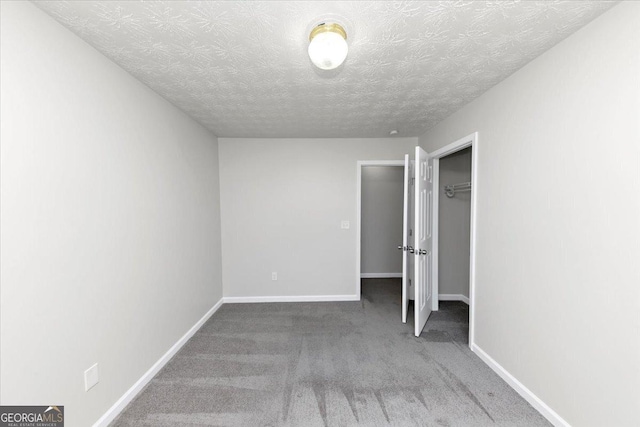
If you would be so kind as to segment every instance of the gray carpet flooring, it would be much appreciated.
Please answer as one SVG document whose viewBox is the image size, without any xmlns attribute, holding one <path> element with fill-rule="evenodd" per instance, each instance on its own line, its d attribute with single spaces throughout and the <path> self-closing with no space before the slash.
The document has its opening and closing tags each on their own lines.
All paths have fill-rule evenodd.
<svg viewBox="0 0 640 427">
<path fill-rule="evenodd" d="M 363 281 L 361 302 L 229 304 L 224 304 L 111 425 L 118 426 L 353 426 L 546 426 L 550 424 L 468 349 L 468 307 L 461 302 L 442 302 L 440 311 L 433 313 L 421 337 L 413 337 L 413 323 L 402 324 L 400 320 L 400 285 L 397 279 L 372 279 Z"/>
</svg>

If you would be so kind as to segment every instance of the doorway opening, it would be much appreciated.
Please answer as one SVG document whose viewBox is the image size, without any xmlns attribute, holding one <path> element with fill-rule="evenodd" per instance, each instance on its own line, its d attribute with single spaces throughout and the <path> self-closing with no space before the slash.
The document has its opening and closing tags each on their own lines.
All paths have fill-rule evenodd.
<svg viewBox="0 0 640 427">
<path fill-rule="evenodd" d="M 358 161 L 357 166 L 357 257 L 356 261 L 357 295 L 361 298 L 385 300 L 387 295 L 390 301 L 396 287 L 400 289 L 402 281 L 402 252 L 396 249 L 402 236 L 403 216 L 404 161 Z M 369 289 L 365 296 L 363 289 L 363 283 Z"/>
<path fill-rule="evenodd" d="M 434 189 L 438 194 L 439 201 L 438 208 L 438 262 L 437 267 L 438 281 L 438 312 L 445 311 L 449 320 L 458 327 L 454 332 L 459 340 L 468 344 L 469 301 L 469 269 L 470 235 L 471 192 L 472 184 L 471 169 L 472 147 L 468 147 L 439 159 L 439 188 Z"/>
<path fill-rule="evenodd" d="M 462 304 L 468 305 L 469 324 L 468 343 L 471 347 L 474 339 L 475 253 L 475 243 L 477 188 L 477 161 L 478 157 L 477 132 L 429 154 L 433 160 L 434 178 L 434 190 L 433 219 L 433 291 L 438 297 L 433 300 L 433 311 L 439 310 L 441 302 L 450 306 L 446 308 L 464 312 L 464 306 L 458 307 Z"/>
</svg>

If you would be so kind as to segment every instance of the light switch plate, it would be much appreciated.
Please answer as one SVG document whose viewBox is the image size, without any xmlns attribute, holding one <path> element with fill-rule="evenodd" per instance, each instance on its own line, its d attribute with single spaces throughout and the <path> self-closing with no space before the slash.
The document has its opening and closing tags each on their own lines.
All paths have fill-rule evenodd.
<svg viewBox="0 0 640 427">
<path fill-rule="evenodd" d="M 277 272 L 272 272 L 272 276 L 271 277 L 272 281 L 277 281 Z"/>
<path fill-rule="evenodd" d="M 96 363 L 85 371 L 84 373 L 85 387 L 85 391 L 89 391 L 93 387 L 99 382 L 98 364 Z"/>
<path fill-rule="evenodd" d="M 341 228 L 344 229 L 349 229 L 350 227 L 350 222 L 347 220 L 342 220 L 341 224 Z"/>
</svg>

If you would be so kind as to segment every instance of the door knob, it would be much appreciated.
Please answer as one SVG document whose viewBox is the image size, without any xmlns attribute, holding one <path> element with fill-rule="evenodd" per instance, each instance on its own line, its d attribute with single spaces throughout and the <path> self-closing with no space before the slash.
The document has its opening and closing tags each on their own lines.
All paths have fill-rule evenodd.
<svg viewBox="0 0 640 427">
<path fill-rule="evenodd" d="M 425 255 L 427 254 L 427 250 L 419 249 L 418 249 L 416 253 L 418 254 L 416 255 Z"/>
<path fill-rule="evenodd" d="M 398 246 L 397 247 L 398 250 L 403 250 L 403 246 L 400 245 Z"/>
<path fill-rule="evenodd" d="M 409 245 L 408 250 L 410 253 L 414 253 L 415 252 L 413 247 L 411 245 L 410 247 Z"/>
</svg>

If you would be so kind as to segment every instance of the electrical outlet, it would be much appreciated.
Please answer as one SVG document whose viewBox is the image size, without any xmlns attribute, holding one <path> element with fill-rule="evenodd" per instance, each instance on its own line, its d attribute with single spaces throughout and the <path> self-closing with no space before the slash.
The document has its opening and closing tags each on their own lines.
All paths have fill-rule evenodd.
<svg viewBox="0 0 640 427">
<path fill-rule="evenodd" d="M 271 277 L 272 281 L 277 281 L 277 272 L 272 272 L 272 273 Z"/>
<path fill-rule="evenodd" d="M 98 364 L 96 363 L 85 371 L 84 373 L 85 387 L 85 391 L 89 391 L 93 387 L 99 382 Z"/>
<path fill-rule="evenodd" d="M 349 229 L 350 227 L 350 222 L 347 220 L 342 220 L 341 224 L 341 228 L 344 229 Z"/>
</svg>

